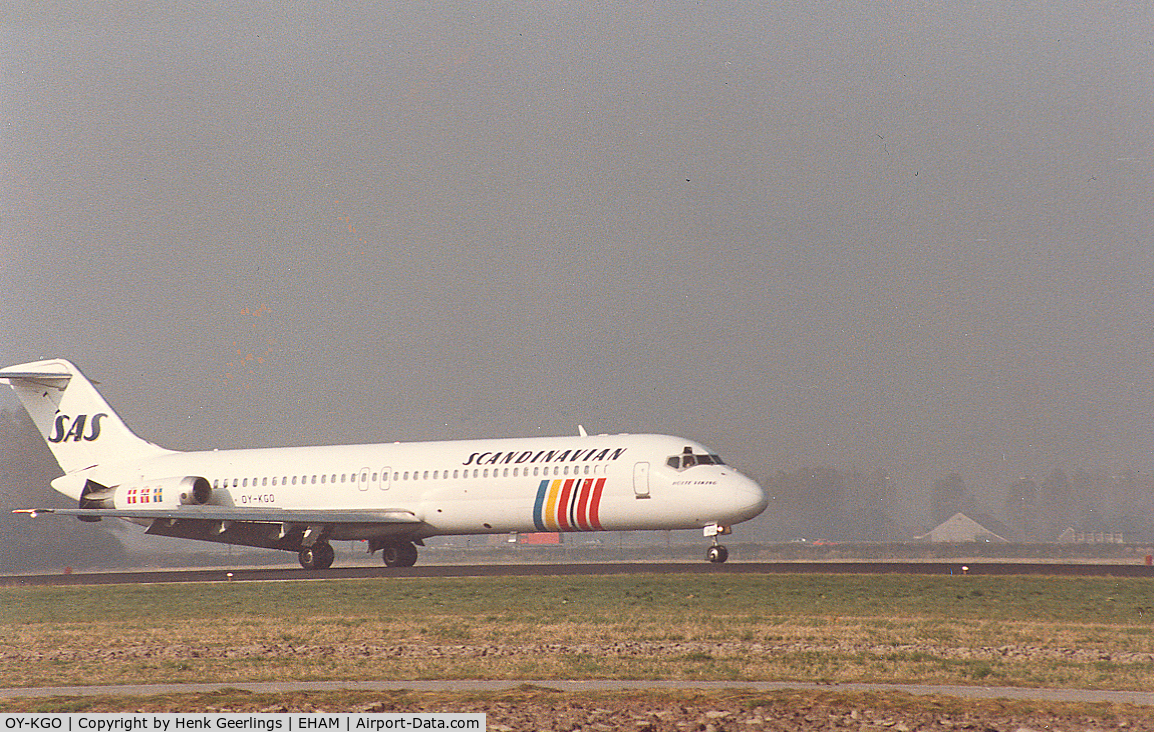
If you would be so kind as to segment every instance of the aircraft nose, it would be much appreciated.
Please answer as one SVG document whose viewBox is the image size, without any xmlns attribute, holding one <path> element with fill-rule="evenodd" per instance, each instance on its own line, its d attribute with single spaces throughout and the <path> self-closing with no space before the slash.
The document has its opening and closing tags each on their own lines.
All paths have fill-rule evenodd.
<svg viewBox="0 0 1154 732">
<path fill-rule="evenodd" d="M 731 479 L 731 490 L 733 509 L 736 517 L 733 522 L 744 521 L 756 517 L 768 506 L 768 496 L 758 483 L 740 474 L 732 474 Z"/>
</svg>

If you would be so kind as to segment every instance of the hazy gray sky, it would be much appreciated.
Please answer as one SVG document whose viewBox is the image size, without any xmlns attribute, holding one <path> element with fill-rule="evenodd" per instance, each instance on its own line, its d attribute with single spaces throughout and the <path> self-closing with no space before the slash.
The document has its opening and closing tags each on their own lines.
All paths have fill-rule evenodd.
<svg viewBox="0 0 1154 732">
<path fill-rule="evenodd" d="M 1149 2 L 1079 3 L 567 3 L 181 3 L 12 3 L 2 12 L 3 251 L 4 365 L 53 355 L 74 359 L 141 435 L 175 449 L 511 435 L 657 431 L 699 438 L 754 475 L 811 464 L 882 468 L 926 482 L 955 470 L 978 486 L 1075 466 L 1150 469 L 1154 435 L 1153 336 L 1154 276 L 1154 15 Z"/>
</svg>

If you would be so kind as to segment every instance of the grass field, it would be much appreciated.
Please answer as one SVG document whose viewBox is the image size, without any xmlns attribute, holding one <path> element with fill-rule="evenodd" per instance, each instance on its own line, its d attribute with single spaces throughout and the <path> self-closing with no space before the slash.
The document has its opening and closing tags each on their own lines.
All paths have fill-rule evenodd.
<svg viewBox="0 0 1154 732">
<path fill-rule="evenodd" d="M 1139 690 L 1154 689 L 1154 585 L 1150 581 L 1095 578 L 747 575 L 412 579 L 0 589 L 0 686 L 211 681 L 498 678 L 503 679 L 593 678 L 941 683 Z"/>
</svg>

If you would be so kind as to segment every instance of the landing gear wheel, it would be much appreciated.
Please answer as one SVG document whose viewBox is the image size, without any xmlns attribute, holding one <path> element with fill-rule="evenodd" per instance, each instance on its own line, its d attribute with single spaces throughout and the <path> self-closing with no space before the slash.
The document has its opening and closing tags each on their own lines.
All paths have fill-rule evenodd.
<svg viewBox="0 0 1154 732">
<path fill-rule="evenodd" d="M 728 550 L 724 545 L 712 545 L 707 552 L 707 560 L 712 563 L 723 563 L 727 561 L 729 555 Z"/>
<path fill-rule="evenodd" d="M 382 560 L 387 567 L 409 567 L 414 566 L 418 558 L 418 552 L 416 546 L 411 543 L 404 543 L 402 544 L 388 545 L 382 548 Z"/>
<path fill-rule="evenodd" d="M 318 542 L 312 546 L 303 548 L 298 554 L 298 559 L 301 565 L 305 569 L 313 570 L 317 569 L 321 570 L 330 568 L 334 562 L 335 553 L 331 545 L 326 542 Z"/>
</svg>

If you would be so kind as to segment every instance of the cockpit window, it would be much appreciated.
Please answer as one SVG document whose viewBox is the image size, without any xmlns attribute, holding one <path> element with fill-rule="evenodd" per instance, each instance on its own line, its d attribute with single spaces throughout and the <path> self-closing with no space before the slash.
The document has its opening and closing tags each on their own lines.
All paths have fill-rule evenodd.
<svg viewBox="0 0 1154 732">
<path fill-rule="evenodd" d="M 684 470 L 697 465 L 724 465 L 725 463 L 718 454 L 694 453 L 692 448 L 687 445 L 682 454 L 669 457 L 666 462 L 668 466 L 677 470 Z"/>
</svg>

